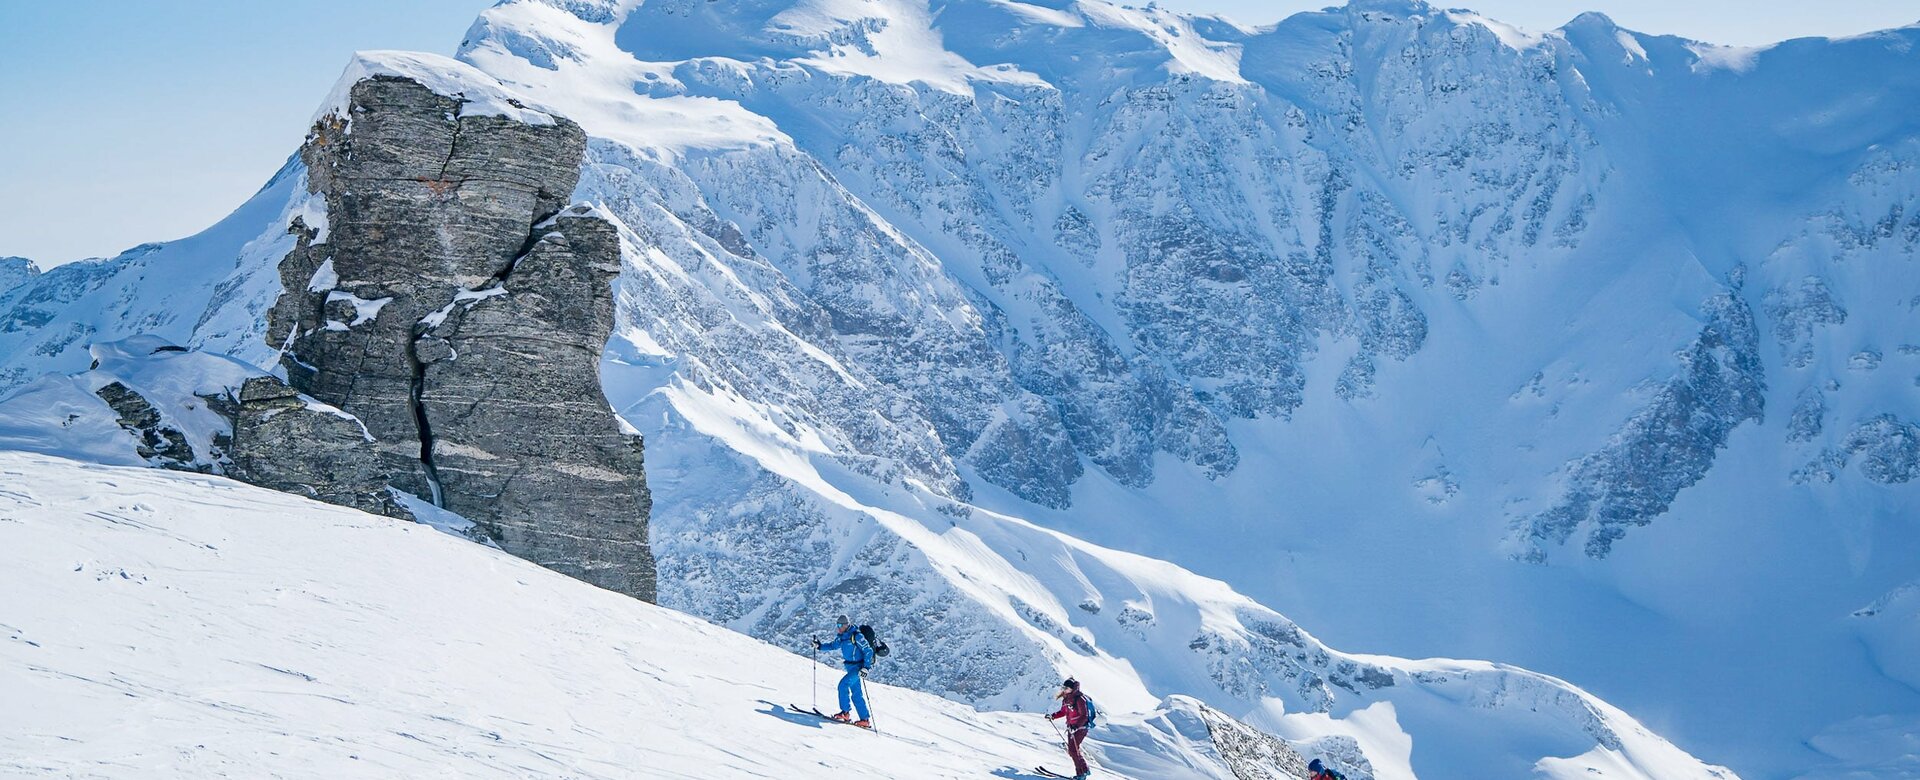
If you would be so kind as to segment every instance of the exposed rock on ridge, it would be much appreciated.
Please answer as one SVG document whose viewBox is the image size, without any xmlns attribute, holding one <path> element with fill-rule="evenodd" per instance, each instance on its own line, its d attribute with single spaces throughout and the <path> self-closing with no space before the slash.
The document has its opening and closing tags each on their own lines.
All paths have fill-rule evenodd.
<svg viewBox="0 0 1920 780">
<path fill-rule="evenodd" d="M 94 361 L 88 370 L 71 377 L 46 377 L 27 391 L 0 402 L 0 419 L 14 421 L 14 437 L 0 437 L 0 447 L 69 455 L 82 452 L 103 463 L 138 463 L 174 470 L 224 475 L 256 485 L 401 519 L 415 520 L 388 486 L 388 478 L 366 429 L 354 417 L 302 394 L 254 366 L 226 356 L 186 349 L 151 334 L 90 346 Z M 99 435 L 78 437 L 87 444 L 62 444 L 76 429 Z M 34 433 L 34 423 L 47 427 Z"/>
<path fill-rule="evenodd" d="M 282 361 L 293 386 L 362 419 L 395 486 L 478 522 L 505 550 L 595 584 L 649 600 L 654 596 L 654 568 L 645 528 L 649 508 L 639 438 L 624 431 L 603 399 L 596 370 L 613 325 L 612 281 L 619 267 L 619 243 L 613 226 L 583 210 L 560 215 L 578 180 L 586 135 L 570 120 L 534 123 L 464 111 L 466 104 L 405 77 L 375 73 L 351 85 L 341 111 L 322 117 L 302 151 L 312 191 L 326 200 L 326 229 L 303 224 L 301 245 L 280 263 L 285 295 L 271 313 L 269 339 L 286 345 Z"/>
<path fill-rule="evenodd" d="M 1307 762 L 1291 745 L 1266 733 L 1253 728 L 1210 707 L 1196 705 L 1215 747 L 1237 780 L 1294 780 L 1308 777 Z"/>
<path fill-rule="evenodd" d="M 166 423 L 157 409 L 144 397 L 120 381 L 114 381 L 94 391 L 116 414 L 118 425 L 137 438 L 136 452 L 143 458 L 161 467 L 179 470 L 202 471 L 206 469 L 196 464 L 196 455 L 180 429 Z"/>
<path fill-rule="evenodd" d="M 1518 557 L 1537 563 L 1546 560 L 1546 551 L 1539 543 L 1564 544 L 1578 531 L 1586 530 L 1585 553 L 1603 559 L 1630 528 L 1644 526 L 1665 512 L 1680 492 L 1704 477 L 1736 426 L 1763 418 L 1766 375 L 1758 353 L 1758 331 L 1751 309 L 1739 295 L 1745 271 L 1736 269 L 1730 290 L 1705 302 L 1705 323 L 1697 340 L 1682 356 L 1683 370 L 1658 392 L 1650 403 L 1624 424 L 1605 448 L 1569 464 L 1567 493 L 1557 505 L 1533 518 L 1525 533 L 1528 547 Z"/>
<path fill-rule="evenodd" d="M 32 280 L 40 274 L 39 270 L 29 259 L 18 257 L 5 257 L 0 259 L 0 294 L 7 292 Z"/>
</svg>

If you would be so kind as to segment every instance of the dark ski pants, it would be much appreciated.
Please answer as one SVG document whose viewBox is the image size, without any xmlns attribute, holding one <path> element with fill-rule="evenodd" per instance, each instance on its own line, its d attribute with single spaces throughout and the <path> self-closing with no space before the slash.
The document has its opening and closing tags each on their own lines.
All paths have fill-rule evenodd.
<svg viewBox="0 0 1920 780">
<path fill-rule="evenodd" d="M 860 720 L 868 720 L 870 716 L 868 705 L 864 694 L 860 667 L 849 664 L 844 666 L 845 673 L 837 688 L 841 712 L 848 712 L 851 706 Z"/>
<path fill-rule="evenodd" d="M 1083 726 L 1072 729 L 1067 740 L 1067 751 L 1073 762 L 1076 776 L 1090 773 L 1088 765 L 1083 756 L 1081 746 L 1088 734 L 1088 729 Z"/>
</svg>

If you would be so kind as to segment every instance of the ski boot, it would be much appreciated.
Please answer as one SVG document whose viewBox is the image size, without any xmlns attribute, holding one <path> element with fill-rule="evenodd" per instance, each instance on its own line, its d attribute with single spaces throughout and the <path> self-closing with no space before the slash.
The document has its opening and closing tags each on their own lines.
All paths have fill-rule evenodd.
<svg viewBox="0 0 1920 780">
<path fill-rule="evenodd" d="M 870 719 L 862 719 L 852 723 L 852 725 L 865 729 L 872 730 L 873 726 Z"/>
<path fill-rule="evenodd" d="M 850 713 L 845 710 L 829 716 L 831 719 L 843 723 L 851 723 L 852 721 Z"/>
</svg>

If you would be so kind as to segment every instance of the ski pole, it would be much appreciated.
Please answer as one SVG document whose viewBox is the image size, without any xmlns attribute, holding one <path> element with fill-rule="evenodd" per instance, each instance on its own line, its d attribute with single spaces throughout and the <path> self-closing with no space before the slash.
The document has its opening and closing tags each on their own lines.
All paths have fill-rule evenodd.
<svg viewBox="0 0 1920 780">
<path fill-rule="evenodd" d="M 811 638 L 812 646 L 812 655 L 810 659 L 810 665 L 812 672 L 812 679 L 810 687 L 812 699 L 811 701 L 812 707 L 816 712 L 818 711 L 817 696 L 817 678 L 819 645 L 817 637 Z"/>
<path fill-rule="evenodd" d="M 876 734 L 880 733 L 877 726 L 878 714 L 873 688 L 867 684 L 866 675 L 866 670 L 862 669 L 860 673 L 861 677 L 860 681 L 868 706 L 870 718 L 870 726 Z"/>
</svg>

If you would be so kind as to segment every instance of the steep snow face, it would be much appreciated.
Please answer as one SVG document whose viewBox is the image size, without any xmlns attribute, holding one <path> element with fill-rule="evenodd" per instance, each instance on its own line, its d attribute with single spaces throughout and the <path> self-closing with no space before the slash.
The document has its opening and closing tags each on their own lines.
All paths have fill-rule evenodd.
<svg viewBox="0 0 1920 780">
<path fill-rule="evenodd" d="M 593 26 L 535 2 L 490 10 L 470 34 L 463 56 L 518 87 L 569 104 L 569 115 L 609 116 L 601 83 L 610 72 L 632 74 L 621 101 L 696 97 L 750 110 L 788 131 L 772 148 L 686 157 L 678 167 L 752 248 L 836 320 L 837 336 L 883 346 L 861 362 L 877 364 L 913 354 L 915 366 L 883 368 L 881 378 L 932 410 L 942 443 L 987 482 L 1043 506 L 1064 507 L 1082 469 L 1056 467 L 1063 444 L 1125 486 L 1151 485 L 1158 453 L 1170 454 L 1214 478 L 1233 471 L 1239 456 L 1224 428 L 1231 420 L 1288 416 L 1303 402 L 1307 363 L 1327 345 L 1342 353 L 1341 397 L 1367 398 L 1382 363 L 1403 361 L 1421 349 L 1430 327 L 1422 298 L 1469 298 L 1522 249 L 1550 254 L 1578 243 L 1605 165 L 1553 82 L 1510 65 L 1550 69 L 1546 55 L 1527 66 L 1478 25 L 1435 30 L 1385 19 L 1361 31 L 1290 30 L 1275 40 L 1179 16 L 1084 3 L 1042 25 L 1008 3 L 941 4 L 939 31 L 965 61 L 998 63 L 957 93 L 947 82 L 817 67 L 815 57 L 867 45 L 859 33 L 843 43 L 831 30 L 892 31 L 922 23 L 888 16 L 812 19 L 807 35 L 758 4 L 647 4 Z M 1475 76 L 1431 64 L 1381 68 L 1360 85 L 1342 70 L 1343 45 L 1385 49 L 1412 44 L 1458 55 Z M 818 165 L 831 180 L 825 195 L 850 215 L 823 219 L 767 194 L 764 181 Z M 1207 63 L 1170 38 L 1199 39 L 1201 26 L 1243 41 L 1201 47 L 1232 61 Z M 934 340 L 914 319 L 930 304 L 962 332 Z M 584 120 L 591 133 L 612 140 L 647 129 Z M 1316 115 L 1237 74 L 1276 80 Z M 1326 67 L 1302 72 L 1284 60 L 1316 51 Z M 958 376 L 985 391 L 954 395 L 938 378 Z M 1381 167 L 1413 181 L 1411 187 L 1356 174 Z M 1367 127 L 1367 114 L 1386 114 L 1391 135 Z M 1444 237 L 1440 248 L 1421 243 L 1422 226 Z M 659 157 L 661 143 L 639 143 L 640 152 Z M 1438 101 L 1442 120 L 1417 119 Z M 1038 444 L 1035 458 L 1005 448 Z M 1499 106 L 1499 120 L 1467 119 Z M 694 28 L 733 30 L 725 36 L 693 34 Z"/>
</svg>

